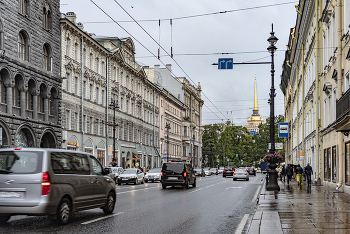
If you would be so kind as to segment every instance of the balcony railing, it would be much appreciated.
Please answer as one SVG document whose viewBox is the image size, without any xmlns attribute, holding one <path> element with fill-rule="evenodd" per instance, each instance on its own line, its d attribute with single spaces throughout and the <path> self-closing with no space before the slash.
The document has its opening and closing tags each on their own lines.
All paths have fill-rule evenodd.
<svg viewBox="0 0 350 234">
<path fill-rule="evenodd" d="M 336 103 L 336 116 L 337 120 L 348 114 L 349 114 L 350 110 L 350 89 L 348 89 Z"/>
</svg>

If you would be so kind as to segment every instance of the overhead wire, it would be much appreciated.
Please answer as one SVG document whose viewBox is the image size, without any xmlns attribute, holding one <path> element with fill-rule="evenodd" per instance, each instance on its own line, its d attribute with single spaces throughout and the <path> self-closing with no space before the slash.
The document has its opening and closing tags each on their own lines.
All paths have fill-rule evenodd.
<svg viewBox="0 0 350 234">
<path fill-rule="evenodd" d="M 157 58 L 157 56 L 153 53 L 137 39 L 123 27 L 116 21 L 106 12 L 98 5 L 93 1 L 95 0 L 89 0 L 98 8 L 107 16 L 112 20 L 121 28 L 128 34 L 143 47 L 151 54 L 153 55 L 153 57 Z M 218 119 L 223 121 L 216 113 L 212 112 Z M 166 67 L 166 66 L 160 59 L 159 61 Z M 157 43 L 152 36 L 151 38 Z M 159 46 L 164 50 L 160 45 Z M 210 109 L 209 107 L 206 108 Z M 185 74 L 187 75 L 186 72 Z M 192 79 L 191 81 L 193 82 Z M 222 113 L 221 114 L 224 116 Z M 206 105 L 205 103 L 204 105 Z"/>
<path fill-rule="evenodd" d="M 138 26 L 151 38 L 154 42 L 158 44 L 161 49 L 170 57 L 172 56 L 159 44 L 157 42 L 138 22 L 124 9 L 117 0 L 114 0 L 115 3 L 121 7 L 126 14 L 130 16 L 129 17 L 133 19 Z M 174 58 L 171 58 L 184 73 L 189 78 L 187 79 L 191 80 L 195 87 L 198 86 L 195 83 L 187 73 L 181 66 Z M 214 107 L 220 112 L 223 117 L 225 115 L 221 113 L 219 109 L 215 107 L 214 103 L 210 102 L 212 101 L 206 96 L 206 94 L 202 91 L 203 96 L 206 97 L 209 102 L 213 104 Z M 206 105 L 205 103 L 204 105 Z"/>
</svg>

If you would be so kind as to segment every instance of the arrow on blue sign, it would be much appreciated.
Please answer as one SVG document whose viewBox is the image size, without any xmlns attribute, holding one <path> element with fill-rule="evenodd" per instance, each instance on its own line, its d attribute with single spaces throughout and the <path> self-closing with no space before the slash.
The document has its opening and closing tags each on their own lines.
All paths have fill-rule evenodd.
<svg viewBox="0 0 350 234">
<path fill-rule="evenodd" d="M 218 69 L 233 69 L 233 58 L 219 58 L 218 61 Z"/>
</svg>

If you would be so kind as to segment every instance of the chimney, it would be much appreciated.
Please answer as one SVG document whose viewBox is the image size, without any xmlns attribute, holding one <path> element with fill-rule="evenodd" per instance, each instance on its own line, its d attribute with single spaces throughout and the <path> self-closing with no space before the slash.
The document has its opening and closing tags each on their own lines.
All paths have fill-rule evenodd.
<svg viewBox="0 0 350 234">
<path fill-rule="evenodd" d="M 66 14 L 66 18 L 75 24 L 76 24 L 76 14 L 73 12 L 69 12 Z"/>
<path fill-rule="evenodd" d="M 80 21 L 78 24 L 77 22 L 77 27 L 81 30 L 83 31 L 84 29 L 84 27 L 82 23 Z"/>
<path fill-rule="evenodd" d="M 172 71 L 172 65 L 170 64 L 166 64 L 167 71 L 168 69 L 171 73 Z"/>
</svg>

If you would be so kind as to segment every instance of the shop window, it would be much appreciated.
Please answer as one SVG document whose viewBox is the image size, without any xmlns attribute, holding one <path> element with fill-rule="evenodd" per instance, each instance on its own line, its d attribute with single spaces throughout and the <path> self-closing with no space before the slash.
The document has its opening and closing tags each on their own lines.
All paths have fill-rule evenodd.
<svg viewBox="0 0 350 234">
<path fill-rule="evenodd" d="M 332 181 L 335 182 L 336 182 L 336 172 L 337 174 L 336 165 L 337 167 L 336 161 L 337 163 L 336 158 L 336 146 L 333 146 L 332 149 Z"/>
</svg>

